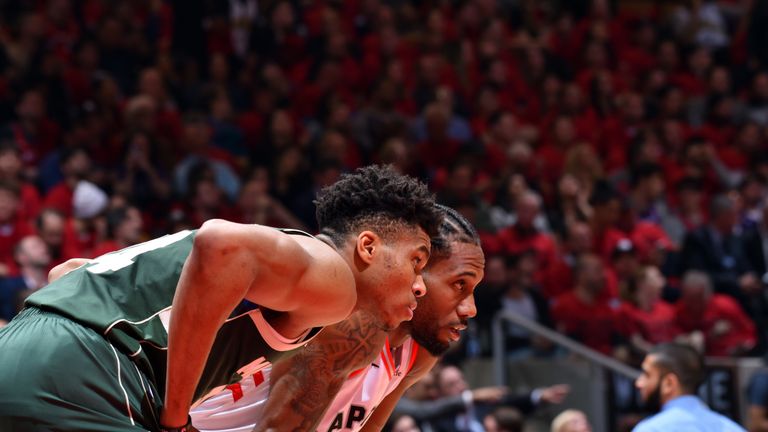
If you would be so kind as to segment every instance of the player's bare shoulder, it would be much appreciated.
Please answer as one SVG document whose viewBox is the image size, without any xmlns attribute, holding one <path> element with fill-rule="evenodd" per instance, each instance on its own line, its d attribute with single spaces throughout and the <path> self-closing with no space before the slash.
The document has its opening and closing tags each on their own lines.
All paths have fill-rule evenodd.
<svg viewBox="0 0 768 432">
<path fill-rule="evenodd" d="M 302 311 L 296 310 L 295 312 L 301 314 L 314 314 L 321 312 L 328 315 L 328 324 L 337 322 L 349 315 L 355 305 L 357 298 L 354 274 L 350 267 L 340 254 L 333 247 L 317 238 L 305 236 L 290 235 L 290 237 L 299 244 L 309 258 L 309 264 L 296 286 L 295 295 L 304 298 L 311 298 L 312 302 L 302 302 Z"/>
</svg>

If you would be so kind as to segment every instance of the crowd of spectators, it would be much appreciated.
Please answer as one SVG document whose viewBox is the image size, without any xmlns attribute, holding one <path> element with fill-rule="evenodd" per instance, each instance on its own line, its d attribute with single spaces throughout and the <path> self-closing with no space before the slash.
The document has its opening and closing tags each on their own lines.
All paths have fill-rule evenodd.
<svg viewBox="0 0 768 432">
<path fill-rule="evenodd" d="M 21 295 L 42 286 L 44 270 L 70 257 L 92 257 L 215 218 L 314 230 L 314 193 L 346 172 L 367 163 L 387 163 L 428 182 L 441 201 L 467 215 L 481 231 L 488 260 L 487 283 L 477 291 L 481 318 L 505 307 L 551 326 L 604 353 L 640 357 L 652 344 L 677 339 L 691 340 L 712 356 L 759 354 L 766 351 L 768 262 L 768 59 L 768 3 L 758 0 L 653 2 L 480 0 L 457 1 L 299 1 L 41 0 L 26 2 L 0 0 L 0 307 L 4 320 L 12 317 Z M 510 348 L 542 353 L 552 349 L 521 329 L 511 329 Z"/>
</svg>

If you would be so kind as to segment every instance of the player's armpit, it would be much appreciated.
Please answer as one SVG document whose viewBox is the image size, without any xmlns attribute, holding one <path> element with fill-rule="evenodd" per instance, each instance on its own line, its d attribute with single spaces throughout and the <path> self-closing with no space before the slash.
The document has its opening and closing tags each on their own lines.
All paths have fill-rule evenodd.
<svg viewBox="0 0 768 432">
<path fill-rule="evenodd" d="M 366 366 L 376 359 L 385 343 L 386 333 L 375 325 L 377 320 L 364 312 L 356 312 L 344 321 L 325 329 L 304 349 L 292 357 L 276 364 L 273 368 L 271 376 L 272 385 L 271 392 L 264 409 L 264 415 L 258 422 L 255 431 L 310 431 L 315 429 L 320 420 L 351 372 Z"/>
</svg>

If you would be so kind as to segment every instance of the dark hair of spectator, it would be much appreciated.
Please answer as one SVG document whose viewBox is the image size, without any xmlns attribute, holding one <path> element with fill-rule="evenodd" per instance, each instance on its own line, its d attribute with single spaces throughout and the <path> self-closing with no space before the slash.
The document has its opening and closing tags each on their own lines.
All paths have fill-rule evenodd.
<svg viewBox="0 0 768 432">
<path fill-rule="evenodd" d="M 589 204 L 593 206 L 601 206 L 609 203 L 615 200 L 620 200 L 620 195 L 612 185 L 606 180 L 597 180 L 594 185 L 592 192 L 589 198 Z"/>
<path fill-rule="evenodd" d="M 704 377 L 704 365 L 702 356 L 693 348 L 686 345 L 674 343 L 665 343 L 657 346 L 648 353 L 654 357 L 654 364 L 663 373 L 670 373 L 676 375 L 680 384 L 681 389 L 687 394 L 695 394 Z"/>
<path fill-rule="evenodd" d="M 653 163 L 642 163 L 636 167 L 632 170 L 631 175 L 630 183 L 633 188 L 639 185 L 642 181 L 657 175 L 663 175 L 663 171 L 661 167 L 657 164 Z"/>
<path fill-rule="evenodd" d="M 131 207 L 129 206 L 121 206 L 112 208 L 107 211 L 105 217 L 106 215 L 107 234 L 109 238 L 114 238 L 117 229 L 124 221 L 128 219 L 128 212 Z"/>
<path fill-rule="evenodd" d="M 430 237 L 436 237 L 443 216 L 435 206 L 434 197 L 423 183 L 411 177 L 397 173 L 391 166 L 372 165 L 358 169 L 350 174 L 344 174 L 338 182 L 321 190 L 315 202 L 317 207 L 316 216 L 321 233 L 328 235 L 337 246 L 341 246 L 348 235 L 361 229 L 369 229 L 384 237 L 401 229 L 405 226 L 418 226 L 425 230 Z"/>
</svg>

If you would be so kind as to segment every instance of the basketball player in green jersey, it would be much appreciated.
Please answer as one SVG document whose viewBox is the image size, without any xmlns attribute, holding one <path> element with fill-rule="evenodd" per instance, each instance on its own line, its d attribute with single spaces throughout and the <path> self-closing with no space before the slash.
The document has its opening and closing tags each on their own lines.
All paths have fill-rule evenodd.
<svg viewBox="0 0 768 432">
<path fill-rule="evenodd" d="M 419 274 L 429 257 L 430 241 L 441 219 L 424 184 L 383 167 L 366 167 L 348 176 L 321 192 L 316 205 L 321 234 L 316 238 L 302 233 L 220 221 L 208 221 L 198 230 L 177 233 L 102 256 L 68 273 L 27 299 L 25 311 L 0 331 L 0 430 L 128 431 L 132 430 L 179 431 L 187 429 L 189 407 L 201 398 L 254 373 L 307 342 L 324 326 L 344 319 L 352 309 L 377 310 L 381 329 L 390 329 L 411 318 L 416 299 L 427 291 Z"/>
</svg>

